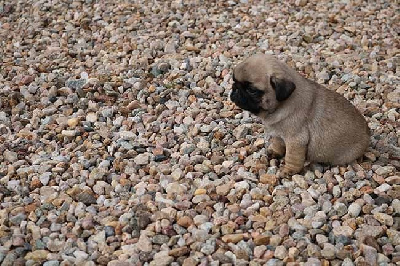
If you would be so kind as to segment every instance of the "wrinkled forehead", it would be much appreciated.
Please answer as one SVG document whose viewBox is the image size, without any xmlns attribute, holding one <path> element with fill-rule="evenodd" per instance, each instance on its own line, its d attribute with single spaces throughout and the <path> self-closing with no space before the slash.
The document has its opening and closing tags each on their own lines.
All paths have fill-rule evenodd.
<svg viewBox="0 0 400 266">
<path fill-rule="evenodd" d="M 233 72 L 233 77 L 234 81 L 240 82 L 244 82 L 257 83 L 263 82 L 266 74 L 265 72 L 265 68 L 262 66 L 257 64 L 257 62 L 247 60 L 237 65 Z"/>
</svg>

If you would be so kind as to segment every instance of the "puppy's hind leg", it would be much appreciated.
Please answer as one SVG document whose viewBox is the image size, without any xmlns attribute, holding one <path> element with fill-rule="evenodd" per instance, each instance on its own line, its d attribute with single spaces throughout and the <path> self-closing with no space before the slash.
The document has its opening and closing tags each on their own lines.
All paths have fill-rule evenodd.
<svg viewBox="0 0 400 266">
<path fill-rule="evenodd" d="M 271 137 L 269 141 L 270 143 L 267 149 L 267 153 L 277 158 L 283 157 L 285 155 L 285 151 L 286 149 L 285 144 L 282 138 L 273 136 L 275 137 Z"/>
</svg>

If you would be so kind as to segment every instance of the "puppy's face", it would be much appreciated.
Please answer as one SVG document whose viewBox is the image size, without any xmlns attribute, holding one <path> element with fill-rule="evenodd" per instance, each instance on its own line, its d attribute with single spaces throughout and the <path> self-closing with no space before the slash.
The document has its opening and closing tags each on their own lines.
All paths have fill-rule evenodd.
<svg viewBox="0 0 400 266">
<path fill-rule="evenodd" d="M 234 69 L 233 78 L 232 92 L 230 96 L 231 100 L 239 107 L 252 113 L 257 115 L 261 113 L 271 114 L 277 109 L 281 102 L 282 102 L 289 98 L 295 88 L 295 84 L 286 78 L 278 78 L 278 76 L 282 76 L 282 69 L 278 69 L 279 65 L 274 65 L 274 62 L 268 62 L 268 57 L 261 55 L 257 55 L 249 58 L 240 64 Z"/>
</svg>

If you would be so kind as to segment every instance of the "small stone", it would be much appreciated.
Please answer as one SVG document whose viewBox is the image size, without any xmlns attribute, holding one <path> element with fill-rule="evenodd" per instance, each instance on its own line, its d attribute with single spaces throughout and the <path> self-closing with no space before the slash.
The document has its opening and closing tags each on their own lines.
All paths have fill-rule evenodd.
<svg viewBox="0 0 400 266">
<path fill-rule="evenodd" d="M 77 118 L 72 118 L 68 119 L 67 123 L 69 127 L 74 128 L 79 124 L 79 119 Z"/>
<path fill-rule="evenodd" d="M 167 243 L 168 243 L 168 242 L 170 238 L 168 236 L 164 235 L 155 235 L 154 237 L 153 235 L 152 242 L 155 244 L 161 245 Z"/>
<path fill-rule="evenodd" d="M 193 224 L 194 224 L 192 218 L 191 218 L 188 216 L 184 216 L 180 218 L 177 222 L 177 224 L 183 227 L 187 228 Z"/>
<path fill-rule="evenodd" d="M 225 235 L 221 238 L 223 242 L 230 243 L 235 243 L 235 244 L 242 240 L 243 240 L 244 237 L 243 234 L 228 234 L 230 235 Z"/>
<path fill-rule="evenodd" d="M 377 256 L 377 261 L 378 265 L 384 265 L 390 262 L 390 259 L 386 256 L 380 253 Z"/>
<path fill-rule="evenodd" d="M 283 259 L 282 260 L 287 256 L 287 249 L 283 246 L 277 246 L 275 250 L 274 256 L 279 259 Z"/>
<path fill-rule="evenodd" d="M 305 180 L 303 176 L 299 175 L 294 175 L 293 174 L 292 179 L 300 188 L 307 189 L 308 187 L 307 181 Z"/>
<path fill-rule="evenodd" d="M 348 214 L 353 217 L 358 217 L 361 211 L 361 207 L 360 205 L 356 203 L 352 203 L 348 208 Z"/>
<path fill-rule="evenodd" d="M 386 232 L 388 237 L 389 237 L 390 242 L 395 246 L 400 245 L 400 232 L 396 230 L 388 229 Z"/>
<path fill-rule="evenodd" d="M 280 245 L 282 241 L 282 237 L 281 237 L 278 235 L 272 235 L 270 238 L 269 245 L 273 246 L 277 247 L 276 246 Z"/>
<path fill-rule="evenodd" d="M 245 124 L 244 125 L 240 125 L 236 128 L 234 129 L 233 134 L 237 140 L 240 140 L 246 137 L 250 132 L 250 130 L 249 125 Z"/>
<path fill-rule="evenodd" d="M 115 228 L 112 226 L 105 226 L 104 229 L 106 237 L 114 236 L 115 234 Z"/>
<path fill-rule="evenodd" d="M 345 258 L 343 261 L 342 266 L 354 266 L 354 265 L 353 261 L 349 258 Z"/>
<path fill-rule="evenodd" d="M 46 260 L 49 253 L 49 251 L 45 250 L 36 250 L 31 252 L 30 252 L 26 254 L 24 258 L 27 260 L 39 261 L 43 261 Z"/>
<path fill-rule="evenodd" d="M 200 188 L 201 189 L 196 189 L 194 193 L 194 195 L 199 195 L 206 194 L 207 190 L 206 192 L 206 189 Z"/>
<path fill-rule="evenodd" d="M 399 199 L 395 199 L 392 201 L 392 205 L 394 212 L 400 214 L 400 201 Z"/>
<path fill-rule="evenodd" d="M 320 257 L 321 255 L 321 249 L 316 245 L 311 243 L 307 245 L 307 253 L 309 257 Z"/>
<path fill-rule="evenodd" d="M 329 241 L 327 237 L 326 236 L 321 234 L 317 234 L 316 236 L 316 240 L 319 245 L 322 246 Z"/>
<path fill-rule="evenodd" d="M 93 112 L 89 112 L 86 116 L 86 121 L 93 123 L 97 121 L 98 117 L 97 119 L 97 114 Z"/>
<path fill-rule="evenodd" d="M 303 7 L 307 4 L 308 0 L 296 0 L 295 3 L 296 7 L 297 6 Z"/>
<path fill-rule="evenodd" d="M 332 194 L 333 194 L 335 198 L 339 198 L 341 194 L 341 190 L 339 186 L 337 185 L 335 186 L 334 186 L 332 190 Z"/>
<path fill-rule="evenodd" d="M 12 240 L 12 245 L 17 247 L 20 246 L 24 246 L 25 242 L 24 237 L 23 237 L 20 235 L 13 235 Z"/>
<path fill-rule="evenodd" d="M 210 255 L 215 251 L 216 243 L 214 239 L 211 239 L 207 240 L 205 244 L 203 244 L 201 249 L 200 252 L 204 253 L 206 255 Z"/>
<path fill-rule="evenodd" d="M 85 218 L 87 219 L 83 219 L 81 222 L 82 228 L 86 230 L 88 230 L 94 228 L 94 226 L 93 219 L 91 218 Z"/>
<path fill-rule="evenodd" d="M 149 265 L 152 266 L 167 266 L 171 264 L 174 260 L 174 257 L 168 255 L 168 251 L 160 251 L 154 255 L 154 257 L 153 261 L 151 261 Z"/>
<path fill-rule="evenodd" d="M 168 254 L 171 256 L 176 257 L 180 257 L 185 255 L 189 253 L 190 253 L 190 249 L 187 247 L 178 247 L 180 248 L 175 248 L 171 250 L 170 250 Z"/>
<path fill-rule="evenodd" d="M 232 187 L 232 185 L 228 183 L 228 184 L 221 185 L 216 187 L 216 192 L 219 196 L 220 195 L 224 196 L 228 194 Z"/>
<path fill-rule="evenodd" d="M 134 158 L 134 162 L 138 165 L 145 165 L 149 164 L 150 158 L 150 154 L 146 153 L 142 153 L 144 154 L 139 154 Z"/>
<path fill-rule="evenodd" d="M 396 176 L 398 175 L 395 176 L 391 176 L 385 179 L 385 182 L 391 185 L 400 185 L 400 176 Z"/>
<path fill-rule="evenodd" d="M 7 149 L 6 149 L 3 154 L 5 161 L 7 161 L 12 163 L 17 161 L 18 159 L 18 154 L 16 152 L 10 151 Z"/>
<path fill-rule="evenodd" d="M 74 130 L 62 130 L 61 134 L 66 137 L 75 137 L 76 135 L 76 131 Z"/>
<path fill-rule="evenodd" d="M 372 265 L 376 265 L 378 254 L 376 249 L 370 246 L 362 244 L 361 246 L 361 250 L 364 256 L 366 261 L 370 263 Z"/>
<path fill-rule="evenodd" d="M 382 225 L 385 225 L 392 226 L 394 222 L 392 216 L 384 213 L 374 213 L 374 218 L 379 221 Z"/>
<path fill-rule="evenodd" d="M 268 184 L 272 186 L 273 186 L 277 183 L 277 179 L 276 175 L 270 174 L 264 174 L 260 176 L 260 182 L 264 184 Z"/>
<path fill-rule="evenodd" d="M 180 180 L 181 179 L 183 175 L 183 171 L 179 168 L 177 169 L 175 169 L 171 174 L 172 178 L 176 181 Z"/>
<path fill-rule="evenodd" d="M 378 167 L 380 168 L 376 169 L 375 173 L 379 175 L 384 176 L 394 172 L 397 169 L 393 166 L 385 166 L 381 167 Z"/>
<path fill-rule="evenodd" d="M 139 238 L 138 242 L 137 242 L 136 246 L 140 251 L 145 252 L 151 252 L 152 250 L 152 244 L 150 240 L 145 233 L 142 233 Z"/>
<path fill-rule="evenodd" d="M 203 215 L 196 215 L 193 219 L 194 224 L 197 226 L 199 226 L 207 222 L 209 221 L 207 220 L 209 220 L 207 216 Z"/>
<path fill-rule="evenodd" d="M 73 79 L 65 82 L 65 86 L 72 89 L 77 90 L 82 89 L 88 81 L 87 79 Z"/>
<path fill-rule="evenodd" d="M 232 262 L 231 257 L 230 257 L 223 253 L 217 252 L 213 254 L 212 257 L 214 260 L 218 261 L 222 264 L 226 263 L 230 263 Z M 194 265 L 197 263 L 195 262 L 196 263 L 192 264 L 190 265 Z M 190 266 L 189 264 L 188 266 Z"/>
<path fill-rule="evenodd" d="M 264 254 L 266 250 L 267 249 L 265 245 L 260 245 L 262 246 L 258 246 L 254 247 L 254 257 L 257 258 L 261 258 Z"/>
<path fill-rule="evenodd" d="M 253 145 L 258 148 L 263 147 L 265 144 L 265 140 L 263 138 L 260 138 L 256 139 L 256 140 Z"/>
<path fill-rule="evenodd" d="M 53 240 L 49 240 L 47 244 L 47 249 L 53 252 L 57 252 L 61 251 L 64 247 L 65 245 L 65 241 L 57 240 L 59 239 L 55 239 Z"/>
<path fill-rule="evenodd" d="M 60 262 L 56 260 L 50 260 L 45 262 L 44 261 L 43 266 L 59 266 L 60 264 Z"/>
<path fill-rule="evenodd" d="M 235 185 L 234 185 L 236 190 L 238 191 L 247 190 L 249 189 L 249 183 L 246 181 L 242 181 L 235 183 Z"/>
<path fill-rule="evenodd" d="M 376 189 L 375 188 L 376 194 L 383 193 L 391 189 L 392 188 L 389 184 L 385 183 L 382 184 L 378 187 Z"/>
<path fill-rule="evenodd" d="M 345 225 L 346 226 L 338 226 L 334 228 L 333 227 L 333 232 L 335 236 L 344 235 L 342 236 L 351 237 L 353 234 L 354 230 L 349 226 Z"/>
<path fill-rule="evenodd" d="M 90 192 L 85 191 L 80 193 L 76 196 L 76 200 L 79 202 L 81 202 L 87 205 L 95 204 L 97 201 L 95 196 Z"/>
<path fill-rule="evenodd" d="M 235 225 L 232 223 L 227 223 L 229 224 L 225 224 L 221 226 L 221 231 L 222 235 L 228 235 L 233 233 L 235 229 Z"/>
<path fill-rule="evenodd" d="M 288 252 L 288 256 L 291 258 L 297 258 L 297 257 L 300 253 L 301 252 L 297 249 L 299 248 L 294 247 L 290 247 Z"/>
<path fill-rule="evenodd" d="M 73 254 L 77 260 L 81 260 L 82 261 L 87 260 L 87 259 L 89 256 L 86 252 L 78 250 L 77 250 L 73 252 Z"/>
<path fill-rule="evenodd" d="M 254 244 L 258 246 L 259 245 L 268 245 L 270 240 L 270 237 L 266 235 L 259 235 L 255 237 L 253 241 L 254 241 Z"/>
<path fill-rule="evenodd" d="M 325 258 L 331 260 L 335 258 L 335 246 L 329 243 L 324 243 L 323 245 L 323 249 L 321 251 L 321 255 Z"/>
</svg>

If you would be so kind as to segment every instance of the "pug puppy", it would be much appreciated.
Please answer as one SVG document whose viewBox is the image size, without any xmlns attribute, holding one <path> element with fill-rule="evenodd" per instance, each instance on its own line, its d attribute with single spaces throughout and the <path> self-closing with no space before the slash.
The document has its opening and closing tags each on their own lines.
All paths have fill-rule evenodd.
<svg viewBox="0 0 400 266">
<path fill-rule="evenodd" d="M 341 95 L 303 77 L 284 63 L 270 55 L 256 54 L 237 65 L 233 72 L 234 81 L 230 98 L 237 106 L 258 116 L 264 121 L 266 131 L 272 138 L 272 145 L 277 152 L 285 155 L 285 165 L 279 175 L 297 174 L 303 169 L 305 161 L 338 165 L 348 164 L 362 156 L 369 145 L 370 139 L 370 133 L 367 123 L 364 118 L 352 104 Z"/>
</svg>

